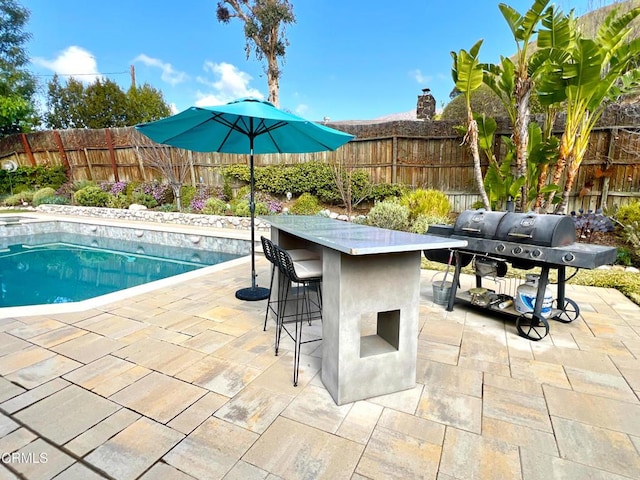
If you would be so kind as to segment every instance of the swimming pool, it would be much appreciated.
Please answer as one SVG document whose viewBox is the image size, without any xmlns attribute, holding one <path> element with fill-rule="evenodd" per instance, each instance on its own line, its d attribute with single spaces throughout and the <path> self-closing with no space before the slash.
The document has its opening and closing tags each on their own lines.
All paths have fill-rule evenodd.
<svg viewBox="0 0 640 480">
<path fill-rule="evenodd" d="M 201 271 L 205 272 L 242 259 L 250 252 L 250 242 L 237 232 L 210 232 L 206 229 L 172 228 L 165 225 L 128 225 L 124 222 L 103 221 L 92 219 L 56 219 L 22 216 L 0 216 L 0 318 L 22 313 L 35 314 L 79 310 L 160 287 L 173 280 L 178 281 Z"/>
</svg>

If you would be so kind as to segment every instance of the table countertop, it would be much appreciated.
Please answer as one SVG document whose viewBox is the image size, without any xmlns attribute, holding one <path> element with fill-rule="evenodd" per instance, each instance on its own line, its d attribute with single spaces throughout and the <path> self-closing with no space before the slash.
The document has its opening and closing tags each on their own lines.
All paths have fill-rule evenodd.
<svg viewBox="0 0 640 480">
<path fill-rule="evenodd" d="M 374 227 L 331 219 L 326 217 L 318 216 L 278 215 L 274 216 L 261 216 L 260 218 L 280 230 L 320 245 L 351 255 L 364 255 L 448 248 L 459 248 L 468 245 L 465 240 L 453 239 L 432 235 L 411 233 Z"/>
</svg>

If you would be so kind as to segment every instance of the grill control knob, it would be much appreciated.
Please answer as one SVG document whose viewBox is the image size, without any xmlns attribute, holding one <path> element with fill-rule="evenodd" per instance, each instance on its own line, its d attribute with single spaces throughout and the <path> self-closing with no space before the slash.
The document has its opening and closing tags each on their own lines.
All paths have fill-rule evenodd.
<svg viewBox="0 0 640 480">
<path fill-rule="evenodd" d="M 496 252 L 500 253 L 504 252 L 506 248 L 504 244 L 498 244 L 495 248 Z"/>
<path fill-rule="evenodd" d="M 574 261 L 575 259 L 575 255 L 572 253 L 566 253 L 562 258 L 563 262 L 568 263 L 570 263 Z"/>
<path fill-rule="evenodd" d="M 523 252 L 523 248 L 521 246 L 517 246 L 513 248 L 512 252 L 514 255 L 518 255 L 522 253 Z"/>
<path fill-rule="evenodd" d="M 532 258 L 538 258 L 542 256 L 542 251 L 539 249 L 534 249 L 530 254 Z"/>
</svg>

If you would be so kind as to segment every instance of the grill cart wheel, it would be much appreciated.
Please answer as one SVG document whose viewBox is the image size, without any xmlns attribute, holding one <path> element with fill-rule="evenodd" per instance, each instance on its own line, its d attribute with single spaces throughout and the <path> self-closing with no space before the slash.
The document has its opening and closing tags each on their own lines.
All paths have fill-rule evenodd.
<svg viewBox="0 0 640 480">
<path fill-rule="evenodd" d="M 579 307 L 576 302 L 569 298 L 565 298 L 562 308 L 558 305 L 558 300 L 554 298 L 553 307 L 556 311 L 552 318 L 557 321 L 564 323 L 569 323 L 573 321 L 580 315 L 580 311 Z"/>
<path fill-rule="evenodd" d="M 545 337 L 549 331 L 549 324 L 547 320 L 532 313 L 526 313 L 519 316 L 516 320 L 516 327 L 519 334 L 523 337 L 533 341 L 538 341 Z"/>
</svg>

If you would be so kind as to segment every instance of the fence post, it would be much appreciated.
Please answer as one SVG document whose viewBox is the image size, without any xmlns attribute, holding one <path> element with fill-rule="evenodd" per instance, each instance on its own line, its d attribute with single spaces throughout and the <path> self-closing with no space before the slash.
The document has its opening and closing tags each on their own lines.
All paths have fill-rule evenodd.
<svg viewBox="0 0 640 480">
<path fill-rule="evenodd" d="M 612 160 L 615 147 L 615 141 L 618 135 L 618 128 L 614 127 L 610 129 L 609 143 L 606 161 L 607 167 Z M 609 180 L 609 175 L 604 175 L 601 191 L 601 195 L 599 209 L 606 209 L 608 200 Z"/>
<path fill-rule="evenodd" d="M 105 132 L 107 145 L 114 174 L 114 178 L 115 182 L 119 182 L 119 178 L 114 148 L 111 133 L 109 128 L 105 128 Z"/>
<path fill-rule="evenodd" d="M 26 134 L 22 133 L 20 135 L 23 146 L 25 150 L 25 152 L 27 156 L 28 157 L 32 167 L 36 167 L 38 165 L 37 164 L 27 138 Z"/>
<path fill-rule="evenodd" d="M 398 145 L 398 137 L 394 135 L 392 138 L 392 174 L 391 183 L 394 184 L 397 182 L 397 167 Z"/>
<path fill-rule="evenodd" d="M 55 141 L 57 145 L 58 150 L 67 171 L 71 177 L 71 166 L 65 152 L 63 144 L 60 136 L 58 131 L 54 129 L 53 133 Z"/>
</svg>

